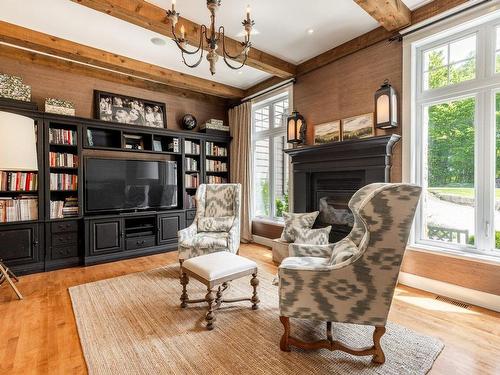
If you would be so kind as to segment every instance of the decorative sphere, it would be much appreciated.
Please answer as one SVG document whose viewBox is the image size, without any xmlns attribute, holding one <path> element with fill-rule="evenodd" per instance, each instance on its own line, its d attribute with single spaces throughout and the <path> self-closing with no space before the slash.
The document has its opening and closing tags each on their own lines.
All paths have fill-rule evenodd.
<svg viewBox="0 0 500 375">
<path fill-rule="evenodd" d="M 197 122 L 196 118 L 192 115 L 190 114 L 186 114 L 182 119 L 182 128 L 186 130 L 192 130 L 197 126 Z"/>
</svg>

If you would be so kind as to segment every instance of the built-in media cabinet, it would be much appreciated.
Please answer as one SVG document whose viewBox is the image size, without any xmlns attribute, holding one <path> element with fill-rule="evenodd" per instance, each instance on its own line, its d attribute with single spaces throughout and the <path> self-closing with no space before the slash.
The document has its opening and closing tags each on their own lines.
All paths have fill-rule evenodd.
<svg viewBox="0 0 500 375">
<path fill-rule="evenodd" d="M 38 171 L 27 176 L 17 173 L 13 178 L 22 178 L 23 184 L 11 184 L 5 189 L 0 189 L 0 204 L 22 205 L 22 215 L 10 215 L 8 221 L 0 217 L 0 257 L 15 273 L 24 274 L 45 271 L 79 265 L 87 265 L 168 251 L 177 250 L 177 231 L 192 223 L 196 210 L 194 196 L 199 183 L 223 183 L 229 180 L 229 137 L 192 132 L 175 131 L 164 129 L 141 127 L 61 115 L 44 113 L 12 101 L 0 100 L 0 111 L 7 111 L 34 118 L 37 131 Z M 169 197 L 169 205 L 153 208 L 128 209 L 124 207 L 96 212 L 87 208 L 86 169 L 87 161 L 96 159 L 109 160 L 159 162 L 166 165 L 176 165 L 176 170 L 177 198 Z M 141 175 L 134 178 L 150 178 Z"/>
</svg>

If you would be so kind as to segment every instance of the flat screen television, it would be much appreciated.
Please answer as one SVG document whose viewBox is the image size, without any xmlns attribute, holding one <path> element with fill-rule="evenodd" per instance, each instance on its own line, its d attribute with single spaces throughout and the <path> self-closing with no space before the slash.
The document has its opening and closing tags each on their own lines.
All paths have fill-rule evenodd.
<svg viewBox="0 0 500 375">
<path fill-rule="evenodd" d="M 90 213 L 109 211 L 128 211 L 173 208 L 177 207 L 177 161 L 153 161 L 131 160 L 96 158 L 87 158 L 85 162 L 85 212 Z"/>
</svg>

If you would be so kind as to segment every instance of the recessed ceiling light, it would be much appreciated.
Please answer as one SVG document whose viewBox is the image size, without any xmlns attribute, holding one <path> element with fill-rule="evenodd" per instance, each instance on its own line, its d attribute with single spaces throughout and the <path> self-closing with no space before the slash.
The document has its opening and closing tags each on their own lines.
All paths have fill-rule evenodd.
<svg viewBox="0 0 500 375">
<path fill-rule="evenodd" d="M 154 37 L 150 39 L 151 43 L 152 43 L 157 46 L 164 46 L 166 43 L 167 42 L 163 39 L 158 37 Z"/>
<path fill-rule="evenodd" d="M 307 30 L 308 35 L 309 34 L 313 34 L 314 33 L 314 29 L 310 28 L 308 29 Z"/>
</svg>

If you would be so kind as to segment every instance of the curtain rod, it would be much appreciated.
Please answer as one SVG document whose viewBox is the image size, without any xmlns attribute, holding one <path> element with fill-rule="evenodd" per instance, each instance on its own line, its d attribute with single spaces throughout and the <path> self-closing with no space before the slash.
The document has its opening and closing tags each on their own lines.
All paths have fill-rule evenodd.
<svg viewBox="0 0 500 375">
<path fill-rule="evenodd" d="M 296 78 L 292 78 L 287 80 L 270 87 L 270 88 L 264 90 L 256 93 L 256 94 L 251 95 L 244 98 L 240 101 L 240 104 L 256 98 L 281 88 L 292 83 L 292 84 L 296 82 Z"/>
<path fill-rule="evenodd" d="M 411 30 L 405 33 L 399 33 L 393 37 L 389 38 L 389 42 L 400 41 L 405 37 L 421 30 L 448 19 L 477 7 L 492 1 L 493 0 L 483 0 L 464 8 L 457 11 L 449 14 L 443 17 L 430 22 L 426 24 Z"/>
</svg>

